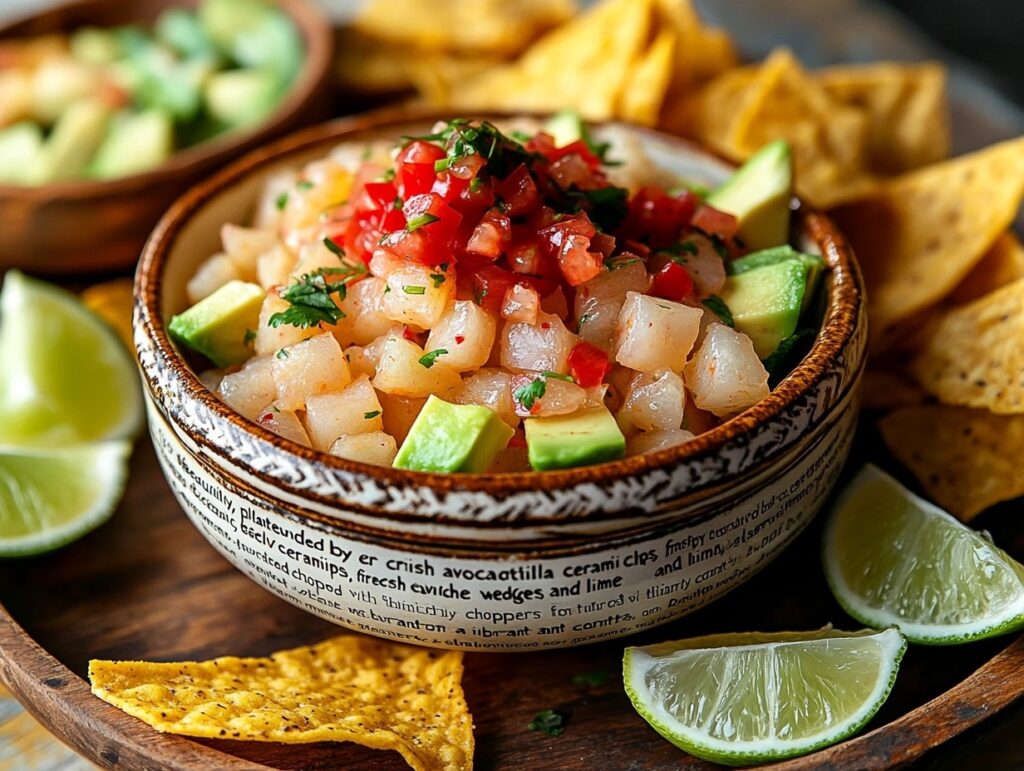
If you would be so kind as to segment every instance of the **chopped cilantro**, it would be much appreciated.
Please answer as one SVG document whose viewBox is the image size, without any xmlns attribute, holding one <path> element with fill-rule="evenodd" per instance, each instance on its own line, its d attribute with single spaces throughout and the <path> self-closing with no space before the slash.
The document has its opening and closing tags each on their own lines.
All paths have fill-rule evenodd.
<svg viewBox="0 0 1024 771">
<path fill-rule="evenodd" d="M 610 185 L 606 187 L 589 190 L 579 190 L 574 187 L 564 192 L 567 204 L 576 211 L 586 211 L 594 224 L 604 231 L 612 231 L 624 218 L 628 209 L 628 189 Z"/>
<path fill-rule="evenodd" d="M 508 136 L 522 144 L 529 142 L 532 138 L 529 134 L 521 130 L 514 129 L 509 132 Z"/>
<path fill-rule="evenodd" d="M 729 253 L 728 248 L 724 240 L 716 234 L 706 232 L 698 228 L 695 228 L 696 231 L 709 239 L 713 247 L 720 257 L 724 260 L 729 258 Z"/>
<path fill-rule="evenodd" d="M 365 161 L 369 160 L 372 154 L 372 146 L 368 144 L 364 146 L 361 155 L 361 160 Z"/>
<path fill-rule="evenodd" d="M 256 332 L 251 329 L 246 329 L 243 339 L 244 345 L 248 345 L 256 340 Z"/>
<path fill-rule="evenodd" d="M 808 327 L 798 330 L 788 337 L 783 339 L 775 350 L 762 361 L 769 374 L 769 386 L 773 388 L 789 373 L 810 349 L 817 334 L 816 329 Z"/>
<path fill-rule="evenodd" d="M 425 286 L 413 285 L 404 285 L 403 288 L 404 293 L 411 295 L 424 295 L 426 290 Z"/>
<path fill-rule="evenodd" d="M 608 672 L 603 670 L 595 670 L 595 671 L 574 675 L 571 680 L 574 685 L 593 687 L 599 686 L 608 680 L 609 676 Z"/>
<path fill-rule="evenodd" d="M 550 371 L 544 371 L 542 374 L 546 380 L 551 378 L 561 380 L 572 383 L 575 383 L 575 380 L 572 376 L 554 372 Z"/>
<path fill-rule="evenodd" d="M 433 214 L 427 212 L 408 220 L 405 228 L 406 232 L 413 232 L 440 219 L 439 217 Z"/>
<path fill-rule="evenodd" d="M 287 205 L 289 198 L 289 193 L 286 191 L 280 193 L 277 197 L 275 202 L 277 210 L 283 210 Z"/>
<path fill-rule="evenodd" d="M 687 241 L 675 244 L 660 251 L 671 255 L 673 261 L 684 266 L 688 262 L 683 255 L 687 254 L 695 256 L 699 253 L 699 248 L 695 242 L 691 241 Z"/>
<path fill-rule="evenodd" d="M 605 267 L 611 272 L 642 261 L 638 258 L 625 258 L 617 257 L 615 258 L 607 258 L 604 262 Z"/>
<path fill-rule="evenodd" d="M 477 176 L 470 181 L 468 189 L 471 194 L 474 194 L 478 192 L 482 186 L 483 182 L 481 178 Z"/>
<path fill-rule="evenodd" d="M 364 419 L 370 420 L 380 415 L 382 411 L 378 410 L 369 411 L 364 413 Z"/>
<path fill-rule="evenodd" d="M 529 730 L 542 732 L 550 736 L 560 736 L 564 731 L 565 719 L 563 715 L 551 709 L 547 709 L 537 713 L 533 720 L 529 724 Z"/>
<path fill-rule="evenodd" d="M 290 354 L 286 349 L 283 348 L 278 350 L 275 356 L 277 359 L 281 360 L 289 358 Z"/>
<path fill-rule="evenodd" d="M 586 312 L 579 317 L 577 324 L 577 333 L 580 332 L 584 324 L 591 320 L 593 318 L 593 314 L 589 312 Z"/>
<path fill-rule="evenodd" d="M 387 182 L 393 181 L 395 179 L 396 173 L 394 168 L 387 168 L 380 178 L 380 181 Z"/>
<path fill-rule="evenodd" d="M 480 289 L 474 291 L 474 301 L 478 306 L 482 306 L 484 300 L 488 294 L 488 290 L 485 286 L 484 288 Z"/>
<path fill-rule="evenodd" d="M 391 292 L 392 291 L 390 285 L 387 285 L 385 288 L 383 295 Z"/>
<path fill-rule="evenodd" d="M 432 367 L 438 357 L 448 353 L 447 349 L 440 348 L 428 352 L 418 359 L 419 364 L 428 369 Z"/>
<path fill-rule="evenodd" d="M 725 302 L 718 295 L 712 295 L 702 300 L 702 304 L 720 318 L 722 322 L 731 327 L 735 327 L 735 323 L 731 311 Z"/>
<path fill-rule="evenodd" d="M 434 273 L 429 276 L 432 280 L 435 288 L 439 288 L 443 284 L 446 279 L 445 273 Z"/>
<path fill-rule="evenodd" d="M 444 263 L 440 263 L 439 267 L 440 271 L 445 273 L 448 271 L 450 264 L 446 262 L 442 262 Z"/>
<path fill-rule="evenodd" d="M 306 180 L 299 180 L 296 184 L 296 188 L 300 191 L 307 191 L 313 188 L 314 184 L 310 181 Z"/>
<path fill-rule="evenodd" d="M 325 237 L 323 240 L 323 244 L 329 251 L 338 256 L 344 258 L 344 251 L 338 244 L 329 237 Z"/>
<path fill-rule="evenodd" d="M 513 397 L 522 407 L 528 411 L 532 409 L 536 401 L 540 399 L 544 396 L 546 389 L 546 381 L 543 376 L 535 379 L 530 382 L 519 387 L 513 393 Z"/>
<path fill-rule="evenodd" d="M 446 157 L 435 162 L 434 170 L 438 173 L 443 172 L 472 154 L 480 155 L 490 173 L 500 178 L 504 178 L 518 166 L 540 158 L 540 156 L 525 149 L 522 144 L 511 137 L 503 134 L 490 122 L 485 121 L 477 125 L 472 125 L 468 119 L 456 119 L 449 122 L 445 128 L 435 133 L 417 137 L 403 137 L 410 141 L 414 139 L 444 143 Z"/>
<path fill-rule="evenodd" d="M 290 303 L 291 307 L 270 317 L 269 322 L 270 326 L 277 327 L 285 324 L 302 328 L 314 327 L 321 323 L 334 324 L 345 316 L 331 296 L 336 294 L 340 301 L 346 296 L 346 282 L 366 272 L 366 268 L 362 265 L 333 268 L 323 268 L 303 276 L 280 292 L 280 297 Z M 341 276 L 340 280 L 328 280 L 328 276 Z"/>
</svg>

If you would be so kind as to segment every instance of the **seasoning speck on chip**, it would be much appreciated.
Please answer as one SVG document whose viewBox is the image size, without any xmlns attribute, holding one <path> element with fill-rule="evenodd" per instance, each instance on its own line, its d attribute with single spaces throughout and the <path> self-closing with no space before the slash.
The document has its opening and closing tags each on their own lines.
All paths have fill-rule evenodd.
<svg viewBox="0 0 1024 771">
<path fill-rule="evenodd" d="M 417 771 L 464 771 L 472 768 L 474 742 L 471 717 L 461 688 L 462 652 L 435 651 L 346 634 L 315 645 L 278 652 L 264 658 L 225 657 L 201 662 L 165 663 L 91 660 L 89 671 L 93 694 L 162 732 L 203 738 L 295 743 L 349 741 L 371 748 L 397 751 Z"/>
</svg>

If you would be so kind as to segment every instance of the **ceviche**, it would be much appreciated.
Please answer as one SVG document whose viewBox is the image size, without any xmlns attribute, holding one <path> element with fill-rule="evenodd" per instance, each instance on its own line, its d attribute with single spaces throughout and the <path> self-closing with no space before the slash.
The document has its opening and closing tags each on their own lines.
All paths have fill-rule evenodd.
<svg viewBox="0 0 1024 771">
<path fill-rule="evenodd" d="M 346 459 L 432 472 L 503 472 L 556 469 L 591 464 L 679 445 L 757 403 L 809 348 L 819 325 L 823 260 L 788 246 L 792 178 L 789 148 L 782 142 L 767 146 L 714 191 L 655 167 L 632 136 L 613 127 L 592 134 L 573 114 L 561 114 L 542 126 L 523 120 L 503 131 L 491 123 L 458 119 L 440 123 L 424 136 L 404 136 L 396 143 L 348 144 L 296 171 L 270 176 L 250 226 L 223 225 L 222 250 L 202 263 L 186 287 L 192 306 L 169 322 L 172 339 L 213 363 L 200 377 L 228 406 L 281 437 Z"/>
</svg>

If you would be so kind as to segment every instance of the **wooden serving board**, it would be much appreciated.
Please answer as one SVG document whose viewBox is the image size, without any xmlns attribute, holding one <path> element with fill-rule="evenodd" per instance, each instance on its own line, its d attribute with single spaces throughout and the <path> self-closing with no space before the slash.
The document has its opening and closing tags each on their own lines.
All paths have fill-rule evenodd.
<svg viewBox="0 0 1024 771">
<path fill-rule="evenodd" d="M 194 530 L 169 493 L 147 439 L 137 445 L 127 496 L 111 521 L 76 544 L 49 556 L 0 564 L 0 678 L 47 728 L 95 764 L 115 768 L 197 769 L 202 768 L 404 768 L 400 757 L 347 744 L 286 745 L 194 740 L 160 734 L 90 695 L 84 676 L 89 658 L 176 660 L 232 655 L 263 655 L 281 648 L 311 643 L 342 631 L 277 599 L 237 572 Z M 565 651 L 528 654 L 467 654 L 464 685 L 476 725 L 477 768 L 642 769 L 711 769 L 662 740 L 632 709 L 621 687 L 620 665 L 623 646 L 716 632 L 747 630 L 814 629 L 832 621 L 838 628 L 858 628 L 830 598 L 819 563 L 820 520 L 771 566 L 715 605 L 690 617 L 628 640 Z M 910 648 L 892 695 L 867 732 L 849 742 L 779 767 L 852 769 L 885 767 L 910 762 L 1017 700 L 1024 692 L 1024 638 L 1002 638 L 954 648 Z M 996 511 L 984 524 L 1018 557 L 1024 556 L 1024 529 Z M 565 733 L 557 738 L 527 730 L 534 713 L 551 707 L 569 716 Z M 1013 755 L 1015 736 L 981 741 L 985 752 Z M 600 670 L 608 673 L 608 680 L 596 688 L 572 684 L 572 676 Z M 960 740 L 973 759 L 981 757 Z"/>
</svg>

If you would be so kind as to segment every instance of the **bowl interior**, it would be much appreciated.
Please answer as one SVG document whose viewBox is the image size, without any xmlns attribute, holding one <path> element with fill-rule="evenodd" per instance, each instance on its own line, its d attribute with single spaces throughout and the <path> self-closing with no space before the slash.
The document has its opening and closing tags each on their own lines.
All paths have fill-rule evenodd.
<svg viewBox="0 0 1024 771">
<path fill-rule="evenodd" d="M 863 309 L 861 281 L 846 242 L 826 217 L 801 209 L 796 218 L 798 247 L 821 254 L 831 269 L 827 278 L 828 305 L 821 331 L 811 352 L 770 395 L 749 410 L 683 445 L 608 463 L 560 471 L 462 475 L 428 474 L 367 465 L 316 452 L 283 439 L 241 418 L 204 388 L 167 338 L 164 327 L 171 316 L 187 307 L 185 285 L 198 265 L 219 249 L 219 229 L 225 222 L 247 223 L 265 178 L 281 168 L 294 168 L 305 162 L 322 157 L 341 142 L 363 142 L 427 130 L 439 116 L 416 114 L 405 109 L 340 120 L 303 131 L 247 156 L 179 200 L 161 222 L 148 243 L 138 270 L 137 287 L 143 312 L 137 315 L 136 332 L 154 345 L 157 357 L 168 362 L 189 398 L 200 400 L 211 411 L 280 451 L 327 469 L 331 473 L 348 473 L 432 491 L 477 491 L 507 496 L 525 490 L 555 490 L 633 477 L 672 464 L 715 456 L 725 444 L 768 422 L 797 400 L 846 352 Z M 598 130 L 623 131 L 635 138 L 655 163 L 683 177 L 714 184 L 728 176 L 732 166 L 682 139 L 639 128 L 610 124 Z"/>
</svg>

